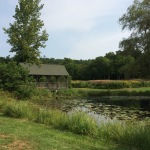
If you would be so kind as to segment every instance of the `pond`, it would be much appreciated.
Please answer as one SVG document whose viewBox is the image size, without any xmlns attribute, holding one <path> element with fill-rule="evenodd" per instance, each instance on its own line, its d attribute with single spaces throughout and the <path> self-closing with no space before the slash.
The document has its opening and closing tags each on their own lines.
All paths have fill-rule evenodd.
<svg viewBox="0 0 150 150">
<path fill-rule="evenodd" d="M 70 100 L 66 100 L 61 107 L 62 110 L 66 112 L 75 111 L 84 111 L 90 114 L 92 114 L 93 117 L 97 117 L 100 116 L 104 118 L 107 118 L 121 120 L 141 120 L 150 119 L 150 98 L 146 97 L 147 98 L 137 97 L 104 97 L 94 100 L 95 99 L 86 100 L 88 99 L 76 100 L 78 99 Z"/>
</svg>

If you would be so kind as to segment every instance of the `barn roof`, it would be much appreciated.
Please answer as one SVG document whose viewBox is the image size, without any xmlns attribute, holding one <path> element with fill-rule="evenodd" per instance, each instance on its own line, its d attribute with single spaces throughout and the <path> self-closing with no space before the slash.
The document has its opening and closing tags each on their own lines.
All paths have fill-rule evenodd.
<svg viewBox="0 0 150 150">
<path fill-rule="evenodd" d="M 69 75 L 64 65 L 48 64 L 38 64 L 40 65 L 25 63 L 21 63 L 21 67 L 22 66 L 28 69 L 29 70 L 29 74 L 32 75 L 49 75 L 54 76 L 52 75 L 57 76 L 67 76 Z"/>
</svg>

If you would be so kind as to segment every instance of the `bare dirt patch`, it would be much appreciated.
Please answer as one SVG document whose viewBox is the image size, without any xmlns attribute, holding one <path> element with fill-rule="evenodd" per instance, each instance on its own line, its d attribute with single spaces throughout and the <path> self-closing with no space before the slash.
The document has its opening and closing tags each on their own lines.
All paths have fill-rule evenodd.
<svg viewBox="0 0 150 150">
<path fill-rule="evenodd" d="M 17 140 L 7 145 L 6 145 L 2 147 L 8 150 L 33 150 L 33 148 L 31 147 L 29 142 L 20 140 Z"/>
<path fill-rule="evenodd" d="M 9 136 L 5 134 L 0 134 L 0 138 L 2 139 L 9 138 Z"/>
</svg>

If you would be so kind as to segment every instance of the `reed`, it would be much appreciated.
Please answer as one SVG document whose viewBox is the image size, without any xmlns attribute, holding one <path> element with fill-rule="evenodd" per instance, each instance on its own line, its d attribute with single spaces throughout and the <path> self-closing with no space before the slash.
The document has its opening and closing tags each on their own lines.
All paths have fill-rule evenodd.
<svg viewBox="0 0 150 150">
<path fill-rule="evenodd" d="M 32 118 L 34 118 L 35 111 L 34 107 L 29 104 L 28 102 L 20 101 L 10 101 L 12 102 L 8 102 L 4 104 L 3 105 L 2 114 L 3 112 L 4 116 L 12 117 L 17 118 L 26 118 L 30 120 L 32 120 Z"/>
<path fill-rule="evenodd" d="M 143 150 L 148 150 L 150 147 L 150 142 L 149 144 L 150 136 L 150 129 L 148 125 L 140 123 L 137 124 L 133 123 L 122 123 L 117 122 L 113 123 L 110 123 L 102 125 L 99 129 L 99 134 L 100 138 L 103 138 L 110 141 L 110 140 L 115 142 L 118 143 L 130 146 L 135 147 L 138 149 Z"/>
</svg>

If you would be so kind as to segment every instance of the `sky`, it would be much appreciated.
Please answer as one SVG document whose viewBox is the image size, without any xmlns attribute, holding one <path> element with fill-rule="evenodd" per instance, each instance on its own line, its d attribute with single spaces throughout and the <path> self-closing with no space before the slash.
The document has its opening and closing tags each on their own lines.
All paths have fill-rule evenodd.
<svg viewBox="0 0 150 150">
<path fill-rule="evenodd" d="M 41 0 L 41 3 L 45 5 L 41 11 L 41 18 L 44 22 L 44 27 L 49 35 L 48 41 L 46 42 L 46 46 L 44 49 L 40 49 L 41 57 L 53 58 L 58 59 L 69 58 L 78 60 L 82 59 L 83 60 L 94 59 L 100 56 L 105 56 L 106 53 L 110 52 L 114 52 L 119 50 L 119 42 L 124 38 L 128 37 L 130 33 L 126 30 L 122 31 L 122 28 L 118 21 L 121 16 L 126 12 L 128 7 L 133 4 L 133 0 Z M 8 35 L 4 33 L 2 27 L 9 28 L 9 23 L 13 23 L 14 21 L 13 15 L 15 15 L 15 8 L 18 3 L 18 0 L 0 0 L 0 19 L 1 17 L 0 26 L 0 56 L 5 57 L 9 55 L 12 56 L 15 54 L 9 52 L 12 47 L 7 43 Z"/>
</svg>

